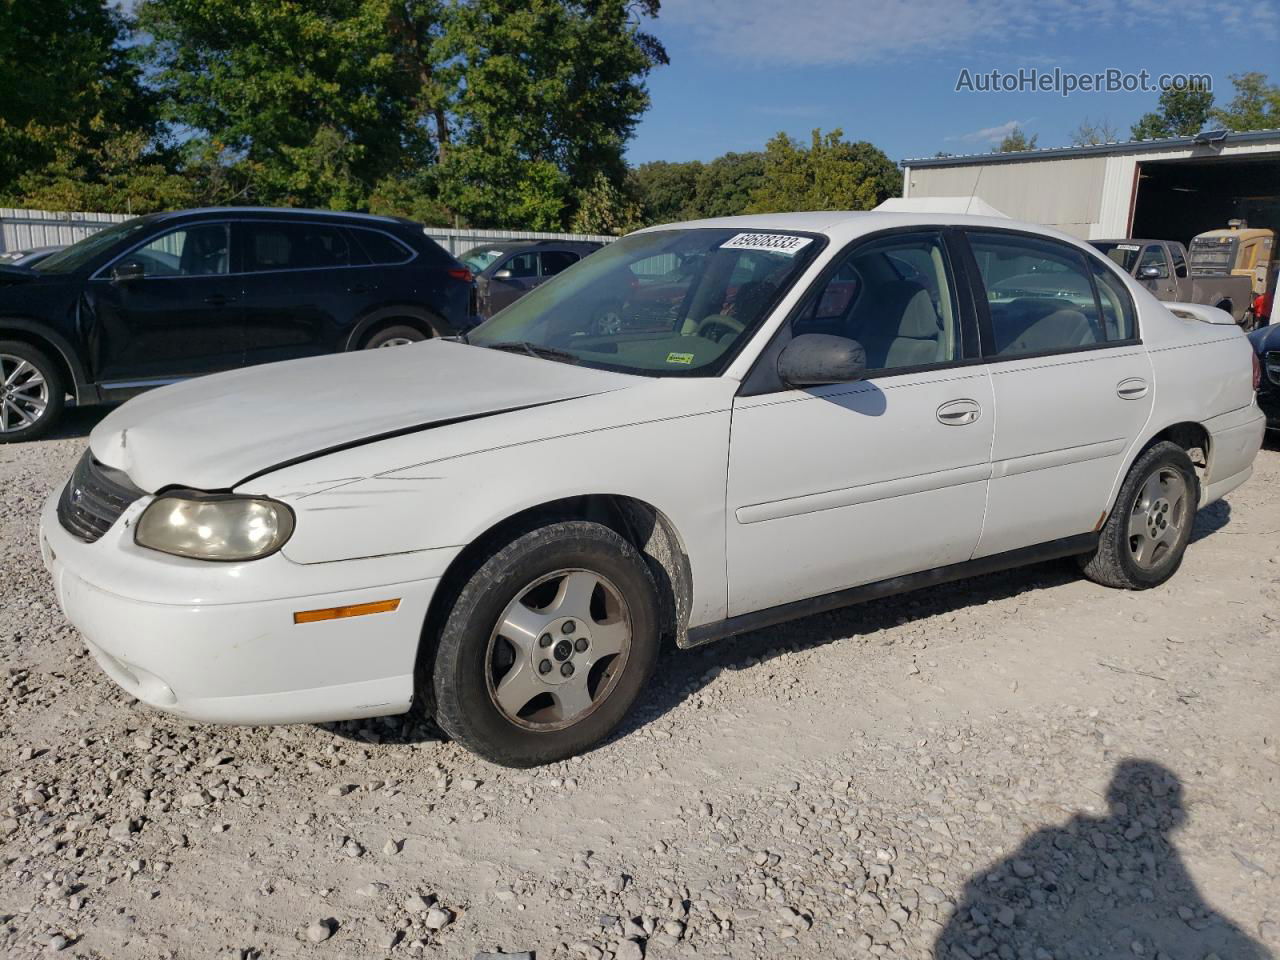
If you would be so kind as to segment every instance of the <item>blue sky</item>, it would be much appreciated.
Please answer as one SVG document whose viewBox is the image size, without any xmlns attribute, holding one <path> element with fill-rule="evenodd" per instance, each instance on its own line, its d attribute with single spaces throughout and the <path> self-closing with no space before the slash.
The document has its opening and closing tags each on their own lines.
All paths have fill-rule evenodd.
<svg viewBox="0 0 1280 960">
<path fill-rule="evenodd" d="M 1133 72 L 1210 74 L 1219 103 L 1231 99 L 1230 74 L 1259 69 L 1280 83 L 1280 0 L 1194 0 L 830 0 L 663 0 L 661 16 L 645 26 L 665 43 L 672 65 L 655 70 L 649 80 L 652 103 L 628 149 L 628 161 L 711 159 L 724 152 L 758 149 L 779 129 L 806 139 L 813 128 L 842 128 L 849 139 L 870 139 L 896 161 L 911 157 L 988 151 L 1014 123 L 1039 136 L 1039 146 L 1064 146 L 1081 120 L 1108 121 L 1127 140 L 1130 123 L 1155 106 L 1158 93 L 1075 93 L 1066 99 L 1054 93 L 957 93 L 954 88 L 962 67 L 977 72 L 1031 68 L 1089 73 L 1113 68 Z"/>
</svg>

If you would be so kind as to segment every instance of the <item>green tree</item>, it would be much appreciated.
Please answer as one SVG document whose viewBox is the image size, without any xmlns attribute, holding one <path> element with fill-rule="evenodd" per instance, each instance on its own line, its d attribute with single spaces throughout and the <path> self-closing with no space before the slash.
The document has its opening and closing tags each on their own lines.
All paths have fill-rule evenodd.
<svg viewBox="0 0 1280 960">
<path fill-rule="evenodd" d="M 753 193 L 758 189 L 765 177 L 765 153 L 758 151 L 748 152 L 729 152 L 704 165 L 698 176 L 693 204 L 687 215 L 692 218 L 732 216 L 745 213 L 750 205 Z"/>
<path fill-rule="evenodd" d="M 569 229 L 576 233 L 597 234 L 621 236 L 644 225 L 641 204 L 617 185 L 601 171 L 596 174 L 595 182 L 579 196 L 577 208 Z"/>
<path fill-rule="evenodd" d="M 53 164 L 93 181 L 100 175 L 100 162 L 119 147 L 107 146 L 123 134 L 139 133 L 148 141 L 155 129 L 152 105 L 139 84 L 139 72 L 122 46 L 128 28 L 123 16 L 106 0 L 0 0 L 0 193 L 10 202 L 27 203 L 19 182 Z"/>
<path fill-rule="evenodd" d="M 1270 84 L 1266 74 L 1259 72 L 1250 72 L 1231 76 L 1235 95 L 1226 108 L 1212 110 L 1213 122 L 1229 130 L 1238 131 L 1268 129 L 1280 126 L 1280 87 Z"/>
<path fill-rule="evenodd" d="M 625 173 L 621 150 L 649 101 L 643 77 L 667 58 L 660 44 L 640 28 L 642 17 L 657 15 L 658 0 L 316 0 L 304 4 L 261 0 L 142 0 L 138 19 L 151 38 L 147 51 L 174 121 L 190 131 L 202 147 L 239 171 L 257 202 L 420 211 L 475 225 L 547 228 L 564 226 L 600 172 L 620 186 Z"/>
<path fill-rule="evenodd" d="M 840 129 L 824 134 L 815 128 L 808 148 L 780 132 L 766 146 L 764 177 L 752 192 L 748 211 L 756 213 L 802 210 L 866 210 L 901 192 L 902 174 L 883 152 L 868 142 L 846 142 Z"/>
<path fill-rule="evenodd" d="M 628 189 L 639 199 L 643 219 L 649 223 L 665 223 L 682 220 L 698 215 L 695 203 L 699 178 L 705 166 L 699 161 L 683 162 L 656 161 L 640 165 L 628 173 Z"/>
<path fill-rule="evenodd" d="M 992 151 L 994 153 L 1020 152 L 1035 149 L 1038 142 L 1038 135 L 1032 135 L 1029 139 L 1021 127 L 1015 125 Z"/>
<path fill-rule="evenodd" d="M 102 144 L 93 144 L 74 137 L 56 149 L 50 162 L 19 177 L 11 189 L 12 196 L 23 206 L 52 210 L 77 210 L 137 214 L 192 206 L 203 201 L 199 177 L 174 172 L 170 160 L 153 152 L 150 136 L 141 130 L 119 134 Z"/>
<path fill-rule="evenodd" d="M 1170 88 L 1160 94 L 1158 111 L 1144 114 L 1131 128 L 1131 136 L 1135 140 L 1193 136 L 1204 129 L 1209 120 L 1215 98 L 1210 90 L 1192 87 L 1185 89 Z"/>
<path fill-rule="evenodd" d="M 156 71 L 154 80 L 165 98 L 169 119 L 190 130 L 198 146 L 243 170 L 253 202 L 346 208 L 362 206 L 372 184 L 396 168 L 402 149 L 420 145 L 409 101 L 410 83 L 399 73 L 390 38 L 391 0 L 319 0 L 306 4 L 227 0 L 144 0 L 138 7 L 138 22 L 151 39 L 146 52 Z"/>
<path fill-rule="evenodd" d="M 449 99 L 455 132 L 441 161 L 441 187 L 468 220 L 479 225 L 520 225 L 533 219 L 548 226 L 571 219 L 579 197 L 596 185 L 599 173 L 620 187 L 626 174 L 622 149 L 650 101 L 643 77 L 668 58 L 660 44 L 639 28 L 637 14 L 652 16 L 658 13 L 658 0 L 460 0 L 449 9 L 443 49 L 448 62 L 460 64 L 462 87 Z"/>
</svg>

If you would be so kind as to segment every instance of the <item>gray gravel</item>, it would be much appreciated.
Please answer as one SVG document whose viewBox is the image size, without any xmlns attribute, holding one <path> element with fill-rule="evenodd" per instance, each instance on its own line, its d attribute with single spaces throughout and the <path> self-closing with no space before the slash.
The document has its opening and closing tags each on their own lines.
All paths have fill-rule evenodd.
<svg viewBox="0 0 1280 960">
<path fill-rule="evenodd" d="M 1280 498 L 1280 452 L 1264 451 L 1252 483 L 1202 515 L 1183 571 L 1166 587 L 1140 594 L 1115 593 L 1078 579 L 1069 564 L 1054 564 L 888 600 L 665 658 L 645 705 L 616 739 L 584 758 L 525 773 L 491 767 L 399 717 L 323 727 L 227 728 L 193 726 L 141 708 L 100 674 L 56 609 L 34 540 L 41 500 L 68 475 L 95 415 L 79 411 L 63 438 L 0 449 L 0 775 L 0 956 L 121 958 L 402 957 L 634 960 L 645 957 L 983 957 L 1043 960 L 1077 957 L 1257 958 L 1280 950 L 1280 699 Z"/>
</svg>

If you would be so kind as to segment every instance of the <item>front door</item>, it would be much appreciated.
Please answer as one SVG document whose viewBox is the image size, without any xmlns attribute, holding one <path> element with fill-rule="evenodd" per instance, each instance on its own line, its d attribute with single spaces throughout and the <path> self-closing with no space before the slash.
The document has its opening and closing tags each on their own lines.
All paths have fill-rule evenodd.
<svg viewBox="0 0 1280 960">
<path fill-rule="evenodd" d="M 489 316 L 503 309 L 523 296 L 537 285 L 540 279 L 539 255 L 537 251 L 532 250 L 512 255 L 494 273 L 488 283 Z"/>
<path fill-rule="evenodd" d="M 1110 491 L 1151 411 L 1154 384 L 1150 360 L 1137 337 L 1134 305 L 1121 279 L 1101 261 L 1064 242 L 999 230 L 968 232 L 980 288 L 976 301 L 985 307 L 985 345 L 995 399 L 996 426 L 987 517 L 977 555 L 984 556 L 1088 533 L 1100 525 Z"/>
<path fill-rule="evenodd" d="M 243 352 L 239 287 L 230 273 L 229 224 L 205 222 L 178 227 L 129 252 L 89 282 L 86 292 L 91 321 L 85 325 L 96 380 L 125 389 L 239 366 Z M 134 270 L 134 279 L 113 280 L 112 271 Z"/>
<path fill-rule="evenodd" d="M 784 386 L 736 398 L 731 429 L 727 523 L 729 610 L 731 616 L 969 559 L 981 535 L 994 422 L 991 381 L 977 354 L 976 330 L 966 298 L 958 295 L 948 246 L 940 232 L 919 232 L 862 241 L 826 272 L 781 337 L 813 332 L 847 336 L 864 344 L 869 370 L 863 381 L 798 390 Z"/>
</svg>

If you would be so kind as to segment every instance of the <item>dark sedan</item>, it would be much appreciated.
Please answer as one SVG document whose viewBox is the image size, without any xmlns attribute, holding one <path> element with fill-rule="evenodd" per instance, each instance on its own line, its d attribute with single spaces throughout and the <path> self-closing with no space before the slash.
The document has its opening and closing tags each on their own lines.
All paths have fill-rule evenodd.
<svg viewBox="0 0 1280 960">
<path fill-rule="evenodd" d="M 0 443 L 33 438 L 53 426 L 69 394 L 80 404 L 117 402 L 143 390 L 193 376 L 254 364 L 357 349 L 399 345 L 460 332 L 468 325 L 472 275 L 411 221 L 370 215 L 263 208 L 213 208 L 141 216 L 96 233 L 28 267 L 0 265 Z"/>
</svg>

